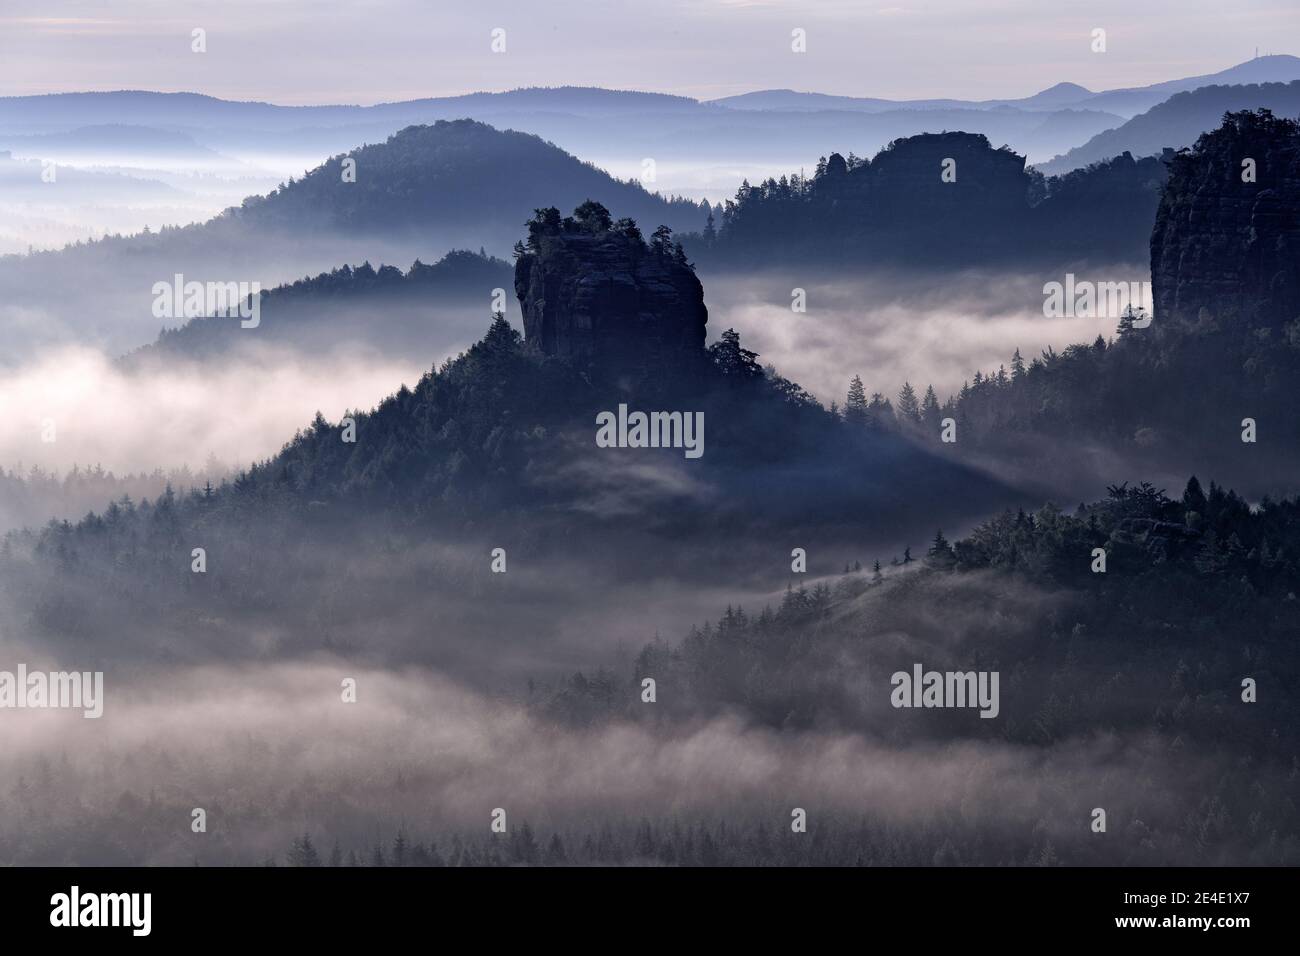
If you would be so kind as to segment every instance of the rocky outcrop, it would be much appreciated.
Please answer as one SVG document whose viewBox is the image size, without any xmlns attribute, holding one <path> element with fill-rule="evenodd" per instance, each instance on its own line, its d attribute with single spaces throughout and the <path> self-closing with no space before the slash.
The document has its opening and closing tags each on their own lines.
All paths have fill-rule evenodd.
<svg viewBox="0 0 1300 956">
<path fill-rule="evenodd" d="M 1279 327 L 1300 318 L 1300 125 L 1262 110 L 1228 114 L 1222 127 L 1201 137 L 1191 151 L 1179 153 L 1170 160 L 1170 177 L 1161 199 L 1151 240 L 1151 258 L 1155 320 L 1215 321 L 1221 326 Z"/>
<path fill-rule="evenodd" d="M 689 365 L 702 358 L 708 317 L 701 284 L 679 247 L 671 243 L 667 230 L 661 227 L 648 245 L 630 219 L 612 223 L 603 207 L 589 202 L 575 210 L 575 216 L 561 220 L 556 209 L 542 210 L 529 226 L 528 245 L 518 251 L 514 282 L 523 313 L 526 341 L 547 354 L 599 365 L 607 369 L 649 371 Z"/>
</svg>

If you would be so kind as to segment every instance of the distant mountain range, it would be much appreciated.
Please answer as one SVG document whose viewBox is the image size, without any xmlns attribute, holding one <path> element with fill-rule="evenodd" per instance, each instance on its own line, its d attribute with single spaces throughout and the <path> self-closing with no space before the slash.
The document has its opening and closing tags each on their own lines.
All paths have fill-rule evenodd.
<svg viewBox="0 0 1300 956">
<path fill-rule="evenodd" d="M 1046 163 L 1036 163 L 1035 167 L 1047 175 L 1060 174 L 1128 152 L 1138 157 L 1159 154 L 1163 149 L 1190 147 L 1202 133 L 1217 127 L 1225 113 L 1249 109 L 1266 108 L 1281 116 L 1300 117 L 1300 79 L 1289 83 L 1233 86 L 1209 86 L 1178 94 L 1116 128 L 1098 134 L 1084 144 Z"/>
<path fill-rule="evenodd" d="M 140 166 L 151 162 L 163 166 L 177 166 L 193 171 L 235 171 L 239 164 L 208 147 L 199 144 L 186 133 L 153 127 L 117 124 L 98 124 L 58 132 L 0 135 L 0 148 L 20 157 L 35 157 L 75 165 L 120 166 Z"/>
<path fill-rule="evenodd" d="M 1257 58 L 1213 74 L 1177 79 L 1145 87 L 1097 92 L 1066 81 L 1024 98 L 972 101 L 958 99 L 894 100 L 778 90 L 760 91 L 709 101 L 655 93 L 574 87 L 519 89 L 360 106 L 352 105 L 284 106 L 260 102 L 232 102 L 197 94 L 132 91 L 58 94 L 0 98 L 0 149 L 7 138 L 59 133 L 108 124 L 155 128 L 189 136 L 196 144 L 248 163 L 297 173 L 360 143 L 379 141 L 406 126 L 466 117 L 542 136 L 622 177 L 643 175 L 646 157 L 666 166 L 743 163 L 772 169 L 796 168 L 835 147 L 869 155 L 899 137 L 944 130 L 984 133 L 995 145 L 1005 143 L 1039 163 L 1060 155 L 1178 93 L 1206 86 L 1300 81 L 1300 58 L 1278 55 Z M 690 185 L 694 196 L 708 195 L 715 201 L 736 187 L 732 181 L 717 189 L 717 177 L 698 176 Z M 27 143 L 38 157 L 39 141 Z"/>
<path fill-rule="evenodd" d="M 709 101 L 714 104 L 734 109 L 765 110 L 847 110 L 867 112 L 883 112 L 895 110 L 1000 109 L 1042 110 L 1079 109 L 1102 111 L 1130 118 L 1179 93 L 1207 86 L 1289 82 L 1300 78 L 1300 58 L 1288 55 L 1271 55 L 1253 59 L 1216 73 L 1167 81 L 1147 86 L 1096 92 L 1074 83 L 1062 82 L 1029 97 L 975 101 L 955 99 L 892 100 L 879 98 L 840 96 L 782 90 L 760 91 Z"/>
</svg>

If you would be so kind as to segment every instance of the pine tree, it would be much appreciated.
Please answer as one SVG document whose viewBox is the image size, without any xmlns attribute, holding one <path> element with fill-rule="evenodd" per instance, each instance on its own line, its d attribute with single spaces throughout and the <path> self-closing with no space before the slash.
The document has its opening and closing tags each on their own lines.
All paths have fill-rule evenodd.
<svg viewBox="0 0 1300 956">
<path fill-rule="evenodd" d="M 927 565 L 941 569 L 947 569 L 952 567 L 956 561 L 955 553 L 940 528 L 936 534 L 931 546 L 927 552 Z"/>
<path fill-rule="evenodd" d="M 650 245 L 653 252 L 661 256 L 666 256 L 672 252 L 672 232 L 671 228 L 665 225 L 660 225 L 653 231 Z"/>
<path fill-rule="evenodd" d="M 919 424 L 921 420 L 920 406 L 913 388 L 909 383 L 905 382 L 898 396 L 897 413 L 899 420 L 904 424 Z"/>
<path fill-rule="evenodd" d="M 1206 512 L 1207 500 L 1205 495 L 1197 478 L 1193 475 L 1189 480 L 1182 497 L 1182 501 L 1185 511 L 1194 512 L 1204 517 Z"/>
<path fill-rule="evenodd" d="M 1026 371 L 1025 363 L 1017 346 L 1013 355 L 1011 363 L 1012 375 L 1011 373 L 1012 382 L 1017 381 L 1023 377 Z"/>
<path fill-rule="evenodd" d="M 752 380 L 763 377 L 762 367 L 755 361 L 757 353 L 743 348 L 740 343 L 740 334 L 733 329 L 728 329 L 722 333 L 718 341 L 709 346 L 708 351 L 713 362 L 724 375 L 743 380 Z"/>
<path fill-rule="evenodd" d="M 867 400 L 864 386 L 860 377 L 856 374 L 851 381 L 848 391 L 844 408 L 844 420 L 848 423 L 855 425 L 863 425 L 867 423 Z"/>
<path fill-rule="evenodd" d="M 934 430 L 938 428 L 942 417 L 937 397 L 932 385 L 928 385 L 924 397 L 921 407 L 922 420 L 928 429 Z"/>
<path fill-rule="evenodd" d="M 889 400 L 879 393 L 874 393 L 868 406 L 868 425 L 874 429 L 884 429 L 894 424 L 894 410 Z"/>
</svg>

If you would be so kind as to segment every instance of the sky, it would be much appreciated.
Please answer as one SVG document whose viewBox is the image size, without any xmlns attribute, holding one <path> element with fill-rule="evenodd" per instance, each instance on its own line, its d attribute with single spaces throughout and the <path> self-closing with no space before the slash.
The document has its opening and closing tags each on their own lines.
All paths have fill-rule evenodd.
<svg viewBox="0 0 1300 956">
<path fill-rule="evenodd" d="M 341 0 L 0 0 L 0 95 L 127 89 L 198 92 L 229 99 L 255 99 L 285 104 L 370 103 L 527 86 L 583 85 L 673 93 L 707 99 L 760 89 L 782 88 L 890 98 L 951 97 L 973 99 L 1025 96 L 1065 80 L 1096 90 L 1120 88 L 1218 71 L 1262 53 L 1300 53 L 1300 5 L 1293 0 L 933 0 Z M 1092 30 L 1106 30 L 1106 53 L 1092 52 Z M 806 53 L 792 52 L 792 30 L 806 31 Z M 194 29 L 205 30 L 206 53 L 191 51 Z M 504 30 L 504 52 L 492 52 L 493 30 Z"/>
</svg>

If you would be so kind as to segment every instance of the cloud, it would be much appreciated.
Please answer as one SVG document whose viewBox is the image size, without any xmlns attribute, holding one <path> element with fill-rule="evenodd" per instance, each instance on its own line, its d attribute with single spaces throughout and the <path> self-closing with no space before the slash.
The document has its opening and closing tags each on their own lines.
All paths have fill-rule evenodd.
<svg viewBox="0 0 1300 956">
<path fill-rule="evenodd" d="M 786 826 L 792 806 L 805 807 L 816 825 L 869 818 L 918 833 L 940 821 L 959 830 L 1026 834 L 1032 829 L 1063 844 L 1081 839 L 1092 802 L 1103 797 L 1118 818 L 1139 799 L 1148 824 L 1173 823 L 1189 799 L 1180 795 L 1203 773 L 1207 755 L 1173 753 L 1156 738 L 1104 735 L 1070 740 L 1050 750 L 1010 745 L 997 740 L 896 747 L 865 735 L 767 731 L 732 715 L 668 729 L 619 722 L 589 730 L 565 729 L 540 721 L 516 704 L 482 695 L 431 671 L 365 671 L 338 659 L 241 668 L 218 666 L 142 674 L 134 681 L 109 674 L 104 717 L 91 721 L 64 711 L 11 711 L 0 724 L 0 771 L 7 780 L 49 781 L 60 793 L 38 821 L 0 813 L 0 840 L 25 832 L 21 847 L 47 861 L 56 849 L 86 863 L 110 832 L 80 847 L 77 832 L 103 827 L 152 793 L 151 826 L 138 828 L 131 847 L 98 853 L 129 852 L 138 862 L 257 862 L 304 830 L 354 846 L 404 827 L 411 835 L 486 831 L 492 809 L 502 806 L 515 827 L 528 820 L 537 831 L 649 819 L 767 820 L 772 828 Z M 205 840 L 189 833 L 190 808 L 207 808 L 213 829 Z M 356 679 L 357 703 L 342 703 L 341 678 Z M 55 752 L 66 756 L 51 780 L 47 757 Z"/>
<path fill-rule="evenodd" d="M 18 462 L 59 470 L 96 463 L 117 472 L 202 464 L 210 454 L 225 462 L 246 464 L 275 453 L 299 429 L 309 425 L 317 409 L 335 421 L 348 409 L 370 408 L 405 382 L 412 385 L 425 370 L 417 359 L 380 358 L 365 352 L 312 356 L 283 352 L 265 352 L 263 359 L 205 367 L 177 361 L 166 368 L 127 374 L 97 350 L 70 346 L 47 351 L 16 368 L 0 369 L 0 406 L 8 411 L 0 420 L 0 462 L 11 467 Z"/>
</svg>

